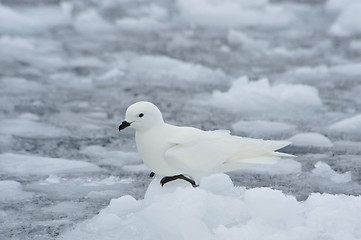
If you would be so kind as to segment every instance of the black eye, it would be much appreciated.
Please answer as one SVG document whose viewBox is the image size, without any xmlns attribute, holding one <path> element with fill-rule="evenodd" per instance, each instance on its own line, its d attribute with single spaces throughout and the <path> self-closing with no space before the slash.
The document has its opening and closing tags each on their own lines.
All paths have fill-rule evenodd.
<svg viewBox="0 0 361 240">
<path fill-rule="evenodd" d="M 141 113 L 138 115 L 140 118 L 144 116 L 144 115 L 145 114 Z"/>
</svg>

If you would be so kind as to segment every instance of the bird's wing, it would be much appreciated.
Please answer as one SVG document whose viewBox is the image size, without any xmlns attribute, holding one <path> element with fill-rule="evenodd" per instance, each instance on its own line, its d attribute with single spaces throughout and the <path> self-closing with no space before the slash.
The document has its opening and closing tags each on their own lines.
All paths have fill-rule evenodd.
<svg viewBox="0 0 361 240">
<path fill-rule="evenodd" d="M 208 172 L 212 172 L 214 168 L 221 164 L 235 152 L 234 146 L 228 145 L 219 146 L 224 138 L 230 137 L 229 132 L 224 130 L 208 131 L 203 131 L 195 128 L 181 127 L 176 130 L 171 132 L 173 132 L 172 136 L 168 137 L 167 141 L 170 145 L 170 146 L 165 153 L 165 158 L 167 162 L 175 167 L 184 171 L 190 170 L 194 170 Z"/>
<path fill-rule="evenodd" d="M 260 139 L 254 139 L 242 137 L 231 136 L 228 131 L 223 130 L 209 131 L 203 131 L 195 128 L 181 127 L 175 127 L 172 131 L 173 134 L 167 138 L 170 147 L 165 151 L 165 158 L 168 163 L 179 169 L 184 171 L 189 170 L 207 172 L 212 172 L 223 164 L 227 164 L 236 162 L 241 164 L 231 164 L 234 165 L 261 164 L 274 163 L 271 161 L 278 158 L 284 154 L 280 153 L 274 151 L 289 144 L 289 142 L 281 141 L 267 141 Z"/>
</svg>

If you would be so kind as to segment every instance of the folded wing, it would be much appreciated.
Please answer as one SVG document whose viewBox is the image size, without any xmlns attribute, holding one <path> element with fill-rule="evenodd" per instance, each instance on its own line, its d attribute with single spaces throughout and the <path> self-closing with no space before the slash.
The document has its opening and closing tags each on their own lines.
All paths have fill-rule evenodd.
<svg viewBox="0 0 361 240">
<path fill-rule="evenodd" d="M 222 130 L 212 131 L 203 131 L 195 128 L 181 127 L 175 127 L 176 129 L 172 130 L 173 134 L 167 139 L 170 147 L 165 151 L 165 158 L 168 163 L 181 170 L 186 174 L 194 173 L 198 175 L 206 175 L 210 173 L 230 171 L 246 167 L 253 164 L 268 164 L 273 163 L 282 156 L 293 156 L 275 151 L 290 144 L 289 142 L 283 141 L 267 141 L 260 139 L 254 139 L 229 135 L 229 131 Z"/>
</svg>

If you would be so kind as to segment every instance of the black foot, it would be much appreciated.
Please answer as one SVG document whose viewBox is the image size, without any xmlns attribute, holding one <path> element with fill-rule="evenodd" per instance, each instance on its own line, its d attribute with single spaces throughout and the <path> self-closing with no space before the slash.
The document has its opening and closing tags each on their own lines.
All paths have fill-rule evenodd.
<svg viewBox="0 0 361 240">
<path fill-rule="evenodd" d="M 197 187 L 198 186 L 195 181 L 191 179 L 184 176 L 185 175 L 179 174 L 181 175 L 169 176 L 163 177 L 160 182 L 160 183 L 163 188 L 164 184 L 165 184 L 171 181 L 177 180 L 178 179 L 182 179 L 192 184 L 193 187 Z"/>
<path fill-rule="evenodd" d="M 153 178 L 155 174 L 154 172 L 151 172 L 149 175 L 150 178 Z"/>
</svg>

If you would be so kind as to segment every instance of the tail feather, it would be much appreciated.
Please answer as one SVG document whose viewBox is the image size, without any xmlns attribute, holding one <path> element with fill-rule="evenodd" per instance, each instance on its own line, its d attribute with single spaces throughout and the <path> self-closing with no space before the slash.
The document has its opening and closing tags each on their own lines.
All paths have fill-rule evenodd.
<svg viewBox="0 0 361 240">
<path fill-rule="evenodd" d="M 278 151 L 274 152 L 274 155 L 280 157 L 298 157 L 296 156 L 291 154 L 280 152 L 276 152 Z"/>
<path fill-rule="evenodd" d="M 295 157 L 294 155 L 286 153 L 276 151 L 292 143 L 291 142 L 285 141 L 263 141 L 264 145 L 263 146 L 263 153 L 257 154 L 253 151 L 249 152 L 252 154 L 247 154 L 243 151 L 241 151 L 230 160 L 224 163 L 215 170 L 218 172 L 227 172 L 236 170 L 246 168 L 252 165 L 259 164 L 273 164 L 277 162 L 281 157 Z M 257 148 L 260 146 L 258 144 Z"/>
</svg>

